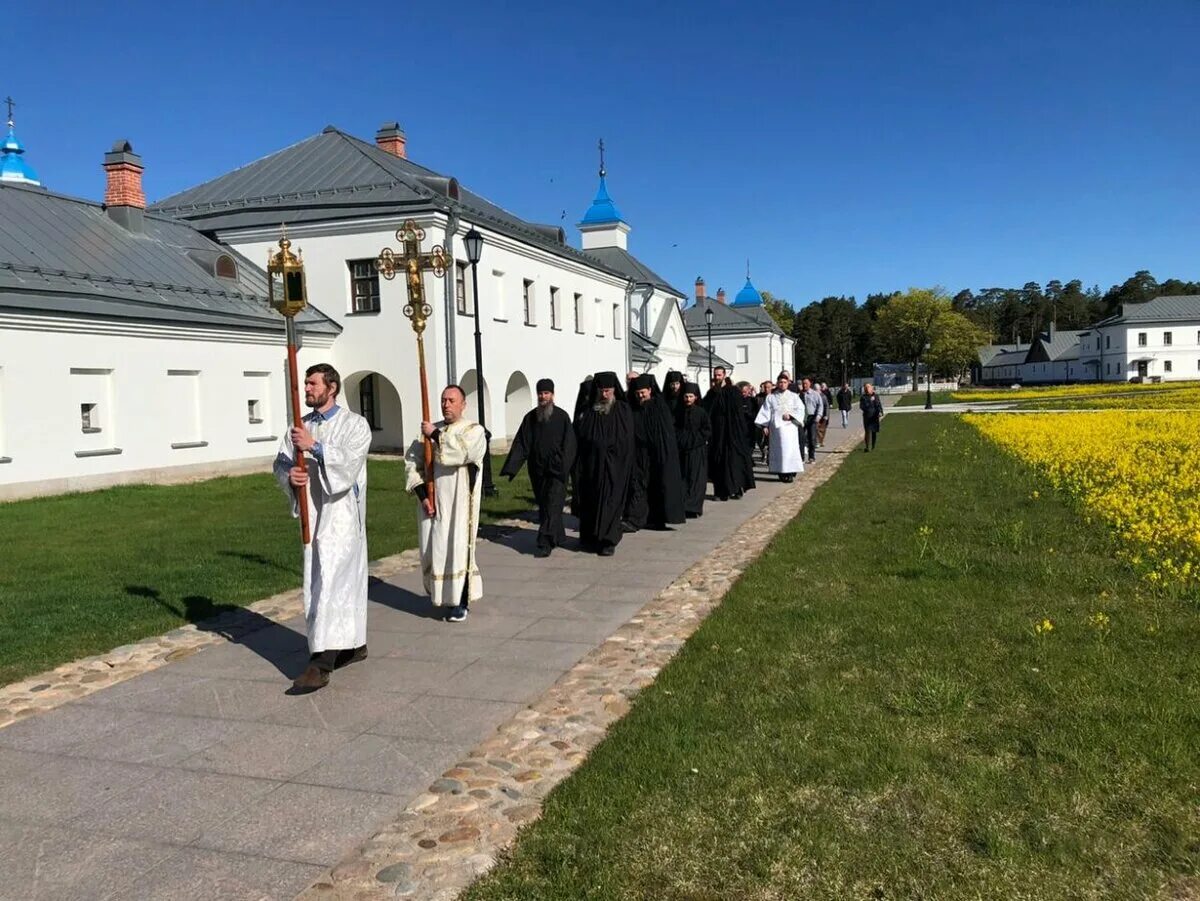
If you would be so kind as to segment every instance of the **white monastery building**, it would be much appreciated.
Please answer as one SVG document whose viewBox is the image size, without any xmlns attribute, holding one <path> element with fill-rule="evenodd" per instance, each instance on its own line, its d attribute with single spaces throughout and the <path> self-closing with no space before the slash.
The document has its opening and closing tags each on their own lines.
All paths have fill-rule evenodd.
<svg viewBox="0 0 1200 901">
<path fill-rule="evenodd" d="M 284 225 L 305 262 L 310 308 L 298 319 L 301 367 L 328 360 L 344 375 L 342 401 L 372 423 L 375 451 L 402 449 L 417 434 L 421 411 L 415 336 L 403 310 L 408 299 L 404 275 L 389 281 L 376 270 L 382 249 L 401 250 L 395 232 L 409 219 L 424 231 L 423 252 L 442 244 L 451 260 L 445 278 L 425 273 L 425 299 L 433 308 L 424 337 L 431 404 L 444 384 L 462 384 L 473 416 L 481 393 L 494 449 L 502 449 L 534 402 L 534 383 L 545 376 L 556 381 L 560 406 L 570 409 L 582 378 L 600 370 L 681 371 L 703 382 L 708 355 L 685 326 L 681 308 L 687 297 L 628 251 L 629 226 L 609 196 L 602 162 L 598 195 L 579 223 L 583 249 L 571 247 L 562 228 L 526 222 L 444 175 L 408 160 L 406 137 L 396 122 L 384 124 L 372 144 L 333 128 L 147 207 L 142 184 L 143 162 L 124 140 L 103 157 L 107 183 L 103 204 L 67 197 L 45 189 L 29 165 L 10 121 L 0 165 L 0 461 L 0 500 L 131 482 L 168 481 L 261 469 L 273 455 L 288 421 L 283 319 L 269 307 L 263 266 Z M 473 274 L 462 238 L 474 227 L 485 238 L 481 258 Z M 476 372 L 474 341 L 477 318 L 483 352 L 483 383 Z"/>
<path fill-rule="evenodd" d="M 781 370 L 792 371 L 795 341 L 783 331 L 766 309 L 761 295 L 753 285 L 748 272 L 746 282 L 731 304 L 726 304 L 724 288 L 718 290 L 715 299 L 708 297 L 704 278 L 697 278 L 695 285 L 695 302 L 683 312 L 688 334 L 703 348 L 709 347 L 709 333 L 714 354 L 714 365 L 726 365 L 735 381 L 745 381 L 755 386 L 766 380 L 775 381 Z M 712 315 L 710 325 L 707 315 L 710 311 Z"/>
<path fill-rule="evenodd" d="M 102 161 L 108 178 L 104 205 L 47 191 L 27 163 L 10 119 L 0 161 L 0 427 L 0 499 L 62 492 L 132 481 L 209 476 L 254 467 L 273 454 L 286 423 L 284 341 L 280 318 L 267 306 L 265 274 L 248 261 L 180 221 L 146 211 L 141 186 L 142 162 L 127 142 L 118 142 Z M 306 310 L 300 322 L 308 338 L 301 365 L 329 355 L 339 327 L 316 310 Z"/>
<path fill-rule="evenodd" d="M 973 380 L 980 384 L 1048 384 L 1078 382 L 1178 381 L 1200 379 L 1200 295 L 1161 296 L 1140 304 L 1124 304 L 1118 313 L 1085 330 L 1065 331 L 1050 330 L 1037 336 L 1030 345 L 990 345 L 979 349 L 979 363 L 973 369 Z"/>
</svg>

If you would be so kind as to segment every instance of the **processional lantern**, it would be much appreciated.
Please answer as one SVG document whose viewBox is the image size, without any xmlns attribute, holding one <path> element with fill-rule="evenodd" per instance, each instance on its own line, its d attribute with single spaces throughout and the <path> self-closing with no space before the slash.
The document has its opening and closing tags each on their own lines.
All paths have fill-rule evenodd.
<svg viewBox="0 0 1200 901">
<path fill-rule="evenodd" d="M 282 228 L 277 252 L 269 247 L 267 268 L 269 287 L 269 303 L 285 319 L 291 420 L 293 427 L 301 426 L 300 387 L 297 360 L 298 339 L 294 318 L 303 311 L 307 304 L 305 273 L 301 253 L 291 253 L 291 243 L 286 234 L 286 230 Z M 297 486 L 295 492 L 301 525 L 302 541 L 305 546 L 311 542 L 307 491 Z M 294 452 L 294 465 L 306 471 L 306 461 L 303 452 Z"/>
<path fill-rule="evenodd" d="M 423 337 L 427 322 L 433 311 L 431 305 L 426 302 L 423 280 L 425 270 L 431 270 L 437 278 L 443 277 L 451 261 L 442 245 L 435 245 L 428 254 L 421 251 L 421 245 L 427 233 L 412 220 L 406 220 L 394 235 L 401 248 L 399 252 L 384 247 L 376 261 L 376 269 L 386 280 L 392 280 L 402 269 L 406 275 L 407 301 L 402 313 L 409 319 L 416 335 L 423 420 L 432 423 L 428 389 Z M 435 510 L 432 441 L 424 438 L 424 459 L 426 471 L 426 494 L 431 510 Z"/>
</svg>

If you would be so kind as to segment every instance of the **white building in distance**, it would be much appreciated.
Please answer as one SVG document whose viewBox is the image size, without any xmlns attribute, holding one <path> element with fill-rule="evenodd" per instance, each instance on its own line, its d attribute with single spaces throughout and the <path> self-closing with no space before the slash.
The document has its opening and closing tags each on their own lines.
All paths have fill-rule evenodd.
<svg viewBox="0 0 1200 901">
<path fill-rule="evenodd" d="M 708 348 L 710 329 L 706 316 L 707 311 L 712 311 L 711 346 L 713 353 L 724 361 L 714 358 L 714 365 L 726 365 L 735 381 L 744 381 L 756 386 L 767 380 L 775 381 L 780 371 L 793 369 L 795 340 L 785 333 L 764 306 L 763 300 L 747 273 L 746 283 L 730 305 L 726 303 L 724 289 L 719 289 L 715 299 L 707 296 L 704 278 L 696 278 L 694 303 L 684 311 L 684 318 L 689 336 L 702 348 Z M 705 388 L 710 379 L 706 378 L 700 383 Z"/>
<path fill-rule="evenodd" d="M 1084 330 L 1064 331 L 1050 330 L 1035 337 L 1030 345 L 989 345 L 979 350 L 979 363 L 973 368 L 973 380 L 978 384 L 1052 384 L 1082 382 L 1175 381 L 1200 379 L 1200 295 L 1161 296 L 1139 304 L 1124 304 L 1119 312 Z"/>
</svg>

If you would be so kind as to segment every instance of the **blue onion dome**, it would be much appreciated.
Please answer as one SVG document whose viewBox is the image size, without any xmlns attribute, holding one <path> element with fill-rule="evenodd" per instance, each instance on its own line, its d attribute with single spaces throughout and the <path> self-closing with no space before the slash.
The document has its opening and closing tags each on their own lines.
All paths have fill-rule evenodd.
<svg viewBox="0 0 1200 901">
<path fill-rule="evenodd" d="M 753 285 L 748 276 L 745 285 L 737 294 L 732 305 L 735 306 L 761 306 L 763 302 L 761 295 Z"/>
</svg>

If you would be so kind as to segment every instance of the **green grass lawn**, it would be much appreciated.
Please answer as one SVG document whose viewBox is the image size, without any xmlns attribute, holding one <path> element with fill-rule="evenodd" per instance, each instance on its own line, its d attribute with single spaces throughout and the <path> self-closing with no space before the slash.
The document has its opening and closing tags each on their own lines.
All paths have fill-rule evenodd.
<svg viewBox="0 0 1200 901">
<path fill-rule="evenodd" d="M 512 855 L 465 896 L 473 901 L 489 899 L 1069 899 L 1195 898 L 1200 891 L 1200 626 L 1197 605 L 1152 595 L 1113 557 L 1110 539 L 955 417 L 944 415 L 886 419 L 878 453 L 853 455 L 779 536 L 578 772 L 549 795 L 544 818 L 524 831 Z M 1054 628 L 1039 634 L 1034 625 L 1048 619 Z"/>
<path fill-rule="evenodd" d="M 896 406 L 923 406 L 926 402 L 926 391 L 922 390 L 918 392 L 910 392 L 900 395 L 896 402 Z M 953 392 L 946 389 L 946 391 L 936 391 L 932 392 L 932 400 L 935 405 L 955 402 L 951 396 Z"/>
<path fill-rule="evenodd" d="M 299 526 L 288 514 L 285 497 L 269 474 L 214 479 L 189 485 L 121 487 L 94 492 L 0 504 L 0 534 L 7 536 L 0 578 L 0 685 L 69 661 L 214 615 L 230 606 L 240 606 L 301 584 Z M 369 460 L 367 501 L 369 554 L 374 560 L 416 545 L 415 501 L 403 491 L 403 466 L 399 461 Z M 534 503 L 525 472 L 516 480 L 498 479 L 499 496 L 484 502 L 484 521 L 531 509 Z M 504 457 L 493 457 L 494 471 L 498 472 Z"/>
</svg>

